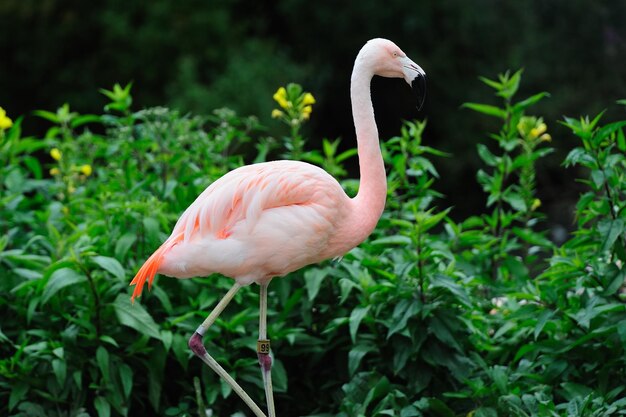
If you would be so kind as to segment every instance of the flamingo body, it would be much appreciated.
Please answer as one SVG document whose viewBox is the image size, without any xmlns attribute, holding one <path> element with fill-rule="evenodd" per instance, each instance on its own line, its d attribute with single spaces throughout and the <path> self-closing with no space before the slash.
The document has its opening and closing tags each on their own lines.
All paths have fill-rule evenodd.
<svg viewBox="0 0 626 417">
<path fill-rule="evenodd" d="M 373 75 L 403 79 L 418 92 L 419 108 L 423 104 L 425 88 L 425 72 L 392 42 L 384 39 L 372 39 L 364 45 L 357 56 L 351 78 L 351 103 L 356 133 L 360 172 L 359 193 L 353 198 L 349 198 L 335 179 L 318 167 L 298 161 L 277 161 L 244 166 L 228 173 L 208 187 L 182 214 L 169 237 L 148 259 L 131 282 L 135 286 L 131 300 L 140 295 L 146 281 L 151 285 L 156 273 L 182 278 L 220 273 L 235 280 L 231 288 L 189 339 L 189 348 L 234 390 L 257 417 L 275 417 L 271 371 L 272 360 L 267 332 L 267 308 L 268 286 L 273 277 L 283 276 L 306 265 L 342 255 L 363 241 L 374 229 L 383 211 L 387 193 L 387 182 L 370 93 L 370 86 Z M 266 416 L 245 391 L 205 349 L 202 338 L 241 287 L 255 282 L 260 286 L 258 357 L 261 368 L 268 412 Z"/>
</svg>

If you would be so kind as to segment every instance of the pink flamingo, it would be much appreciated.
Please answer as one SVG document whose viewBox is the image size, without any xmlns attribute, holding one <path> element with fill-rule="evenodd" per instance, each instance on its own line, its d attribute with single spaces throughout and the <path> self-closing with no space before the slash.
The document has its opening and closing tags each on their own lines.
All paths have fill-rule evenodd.
<svg viewBox="0 0 626 417">
<path fill-rule="evenodd" d="M 374 229 L 384 209 L 387 187 L 385 170 L 380 148 L 370 91 L 371 80 L 374 75 L 405 79 L 418 93 L 418 109 L 423 105 L 425 88 L 425 72 L 392 42 L 384 39 L 372 39 L 364 45 L 356 58 L 351 79 L 351 93 L 352 109 L 357 138 L 361 181 L 358 194 L 351 200 L 333 177 L 319 167 L 296 161 L 275 161 L 240 167 L 228 173 L 208 187 L 180 217 L 170 236 L 148 259 L 131 282 L 135 287 L 132 300 L 140 295 L 147 278 L 150 287 L 156 273 L 179 278 L 188 278 L 219 273 L 234 279 L 235 283 L 189 340 L 191 350 L 229 384 L 258 417 L 267 417 L 248 395 L 207 352 L 201 338 L 242 286 L 257 283 L 260 287 L 260 314 L 257 350 L 263 378 L 269 417 L 275 417 L 271 375 L 270 347 L 266 329 L 268 283 L 275 277 L 281 277 L 304 266 L 343 255 L 366 239 Z"/>
</svg>

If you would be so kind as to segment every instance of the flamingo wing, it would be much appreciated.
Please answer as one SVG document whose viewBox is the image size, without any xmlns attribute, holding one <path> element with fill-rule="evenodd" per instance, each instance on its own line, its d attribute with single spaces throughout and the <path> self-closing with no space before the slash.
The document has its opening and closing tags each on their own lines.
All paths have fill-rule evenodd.
<svg viewBox="0 0 626 417">
<path fill-rule="evenodd" d="M 335 227 L 348 198 L 336 180 L 323 170 L 310 164 L 294 161 L 276 161 L 241 167 L 228 173 L 205 189 L 180 217 L 170 236 L 140 269 L 130 285 L 136 285 L 132 299 L 141 294 L 144 282 L 148 279 L 150 286 L 157 272 L 181 278 L 185 278 L 218 272 L 242 281 L 246 284 L 271 275 L 283 275 L 307 264 L 319 261 L 321 253 Z M 280 256 L 274 255 L 279 248 Z"/>
</svg>

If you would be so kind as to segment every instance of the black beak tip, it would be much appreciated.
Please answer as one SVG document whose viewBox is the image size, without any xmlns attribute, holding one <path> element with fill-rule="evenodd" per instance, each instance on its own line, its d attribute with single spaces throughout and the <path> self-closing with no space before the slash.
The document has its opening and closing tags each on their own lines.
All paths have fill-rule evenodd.
<svg viewBox="0 0 626 417">
<path fill-rule="evenodd" d="M 416 96 L 417 102 L 417 108 L 419 112 L 422 109 L 425 101 L 426 91 L 426 78 L 424 74 L 419 74 L 412 80 L 411 86 Z"/>
</svg>

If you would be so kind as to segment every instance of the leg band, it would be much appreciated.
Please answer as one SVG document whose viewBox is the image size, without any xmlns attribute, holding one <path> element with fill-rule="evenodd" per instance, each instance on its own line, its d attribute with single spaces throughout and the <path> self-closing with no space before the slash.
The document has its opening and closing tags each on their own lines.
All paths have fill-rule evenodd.
<svg viewBox="0 0 626 417">
<path fill-rule="evenodd" d="M 257 353 L 265 354 L 269 354 L 270 352 L 270 340 L 258 340 L 257 343 Z"/>
</svg>

